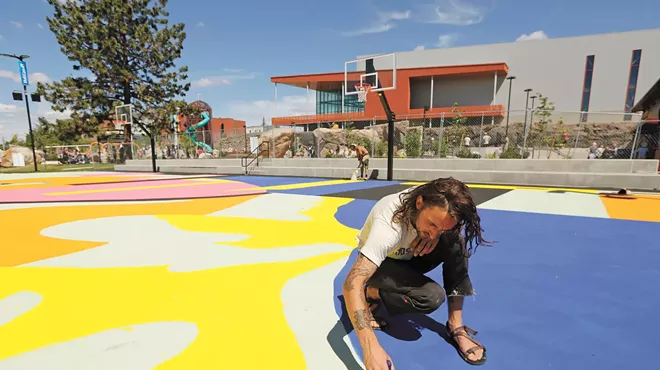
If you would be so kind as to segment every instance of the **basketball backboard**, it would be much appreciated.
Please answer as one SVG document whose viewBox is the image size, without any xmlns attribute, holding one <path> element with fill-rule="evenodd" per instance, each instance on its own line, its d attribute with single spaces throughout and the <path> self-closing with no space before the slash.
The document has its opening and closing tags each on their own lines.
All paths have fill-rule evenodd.
<svg viewBox="0 0 660 370">
<path fill-rule="evenodd" d="M 355 85 L 366 83 L 370 84 L 372 92 L 384 91 L 396 89 L 396 53 L 384 54 L 368 56 L 345 62 L 344 81 L 344 95 L 358 95 L 359 92 Z"/>
<path fill-rule="evenodd" d="M 119 121 L 123 124 L 127 124 L 132 125 L 133 121 L 133 109 L 132 104 L 123 104 L 125 105 L 120 105 L 115 108 L 115 120 Z"/>
</svg>

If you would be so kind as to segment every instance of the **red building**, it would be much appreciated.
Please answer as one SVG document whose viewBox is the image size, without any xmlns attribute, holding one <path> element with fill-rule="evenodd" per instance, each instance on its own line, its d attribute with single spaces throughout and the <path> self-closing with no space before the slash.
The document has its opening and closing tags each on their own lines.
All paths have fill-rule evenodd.
<svg viewBox="0 0 660 370">
<path fill-rule="evenodd" d="M 236 120 L 232 118 L 212 118 L 212 119 L 208 126 L 207 126 L 210 131 L 214 133 L 219 133 L 224 136 L 228 136 L 240 134 L 245 134 L 246 130 L 246 121 Z"/>
<path fill-rule="evenodd" d="M 200 101 L 194 101 L 190 105 L 198 108 L 203 112 L 207 112 L 211 118 L 209 122 L 203 127 L 197 130 L 199 133 L 203 131 L 211 134 L 210 137 L 217 138 L 239 134 L 245 134 L 246 122 L 229 118 L 213 118 L 212 108 L 206 102 Z M 203 118 L 200 116 L 195 116 L 189 117 L 179 116 L 179 131 L 184 132 L 192 125 L 198 124 Z"/>
<path fill-rule="evenodd" d="M 271 82 L 308 89 L 316 91 L 316 114 L 303 116 L 272 117 L 272 125 L 280 125 L 326 123 L 346 121 L 370 121 L 375 118 L 384 119 L 385 113 L 376 92 L 370 92 L 365 103 L 357 102 L 355 95 L 343 96 L 344 72 L 271 77 Z M 492 90 L 483 92 L 492 95 L 497 85 L 497 77 L 502 81 L 508 73 L 508 67 L 506 63 L 433 67 L 423 68 L 405 68 L 396 70 L 397 88 L 385 92 L 390 106 L 398 120 L 411 116 L 420 117 L 425 113 L 424 108 L 412 103 L 412 94 L 419 94 L 420 87 L 428 81 L 430 87 L 434 80 L 440 82 L 452 77 L 496 77 Z M 481 115 L 486 111 L 486 116 L 502 119 L 506 108 L 502 105 L 477 105 L 469 106 L 461 105 L 460 109 L 462 116 Z M 436 116 L 442 113 L 447 117 L 451 117 L 452 106 L 430 106 L 426 114 Z M 392 70 L 380 70 L 377 75 L 383 86 L 392 86 Z M 361 72 L 348 72 L 349 88 L 360 81 Z"/>
</svg>

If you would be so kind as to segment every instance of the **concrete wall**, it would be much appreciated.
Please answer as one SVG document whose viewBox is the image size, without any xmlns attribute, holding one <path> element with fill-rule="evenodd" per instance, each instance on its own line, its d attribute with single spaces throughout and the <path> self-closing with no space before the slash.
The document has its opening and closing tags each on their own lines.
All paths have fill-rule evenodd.
<svg viewBox="0 0 660 370">
<path fill-rule="evenodd" d="M 465 159 L 432 159 L 394 158 L 394 170 L 412 170 L 423 169 L 434 170 L 489 171 L 522 172 L 526 171 L 541 172 L 560 172 L 591 173 L 595 175 L 603 173 L 646 173 L 657 174 L 658 160 L 576 160 L 553 159 L 548 160 L 542 159 L 527 160 L 517 159 L 489 159 L 485 160 Z M 301 158 L 281 159 L 269 159 L 268 166 L 277 167 L 298 167 L 305 168 L 316 167 L 341 168 L 356 169 L 357 160 L 349 158 L 345 159 L 337 158 L 311 159 Z M 375 158 L 370 160 L 370 168 L 387 169 L 387 158 Z"/>
<path fill-rule="evenodd" d="M 521 185 L 604 188 L 624 188 L 654 190 L 660 189 L 660 176 L 657 172 L 659 160 L 517 160 L 425 159 L 395 159 L 393 180 L 426 181 L 441 177 L 452 176 L 464 182 Z M 349 179 L 356 168 L 356 159 L 267 159 L 258 167 L 250 168 L 250 174 L 273 176 L 289 176 Z M 203 160 L 159 160 L 158 165 L 161 172 L 186 174 L 205 173 L 235 175 L 244 174 L 244 168 L 240 166 L 240 160 L 205 159 Z M 149 160 L 131 160 L 125 165 L 116 166 L 117 171 L 151 172 L 151 164 Z M 370 160 L 370 172 L 375 179 L 387 179 L 387 160 L 379 158 Z"/>
<path fill-rule="evenodd" d="M 557 111 L 579 111 L 584 78 L 586 59 L 587 55 L 595 55 L 595 61 L 589 111 L 623 111 L 624 107 L 632 54 L 633 49 L 642 49 L 642 54 L 635 100 L 641 98 L 657 80 L 660 73 L 660 29 L 564 38 L 461 47 L 397 52 L 397 68 L 409 68 L 506 62 L 509 67 L 509 74 L 518 77 L 513 83 L 511 102 L 511 110 L 521 110 L 525 108 L 525 88 L 530 88 L 549 97 L 554 103 Z M 496 103 L 506 105 L 508 97 L 508 82 L 498 88 Z M 381 68 L 376 58 L 375 62 L 376 68 Z"/>
</svg>

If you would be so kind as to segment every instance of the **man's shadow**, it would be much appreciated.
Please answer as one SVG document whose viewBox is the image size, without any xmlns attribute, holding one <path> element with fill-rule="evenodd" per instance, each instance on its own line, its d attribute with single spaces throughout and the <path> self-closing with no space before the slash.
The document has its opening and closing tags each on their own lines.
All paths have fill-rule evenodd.
<svg viewBox="0 0 660 370">
<path fill-rule="evenodd" d="M 384 333 L 394 338 L 405 341 L 415 341 L 421 338 L 422 335 L 421 330 L 426 329 L 436 333 L 451 345 L 451 343 L 446 326 L 438 322 L 429 316 L 421 314 L 408 314 L 391 317 L 388 314 L 382 317 L 388 322 L 389 328 Z M 341 294 L 338 298 L 341 305 L 342 313 L 338 322 L 328 334 L 327 337 L 328 342 L 335 353 L 346 366 L 347 370 L 362 370 L 363 368 L 355 359 L 353 354 L 343 338 L 348 335 L 353 331 L 353 327 L 346 309 L 344 298 Z"/>
</svg>

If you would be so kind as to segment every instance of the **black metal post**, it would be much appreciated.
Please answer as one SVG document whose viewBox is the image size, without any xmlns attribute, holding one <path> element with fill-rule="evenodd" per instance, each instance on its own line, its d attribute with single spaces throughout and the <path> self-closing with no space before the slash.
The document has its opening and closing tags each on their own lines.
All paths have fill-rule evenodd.
<svg viewBox="0 0 660 370">
<path fill-rule="evenodd" d="M 38 172 L 38 165 L 36 156 L 36 152 L 34 140 L 34 136 L 32 128 L 28 97 L 27 86 L 23 84 L 23 98 L 25 99 L 27 115 L 29 128 L 29 132 L 31 140 L 31 147 L 33 155 L 34 168 L 35 172 Z M 20 61 L 24 66 L 24 60 L 30 57 L 27 55 L 22 55 L 4 54 L 0 54 L 0 55 L 16 59 Z"/>
<path fill-rule="evenodd" d="M 525 114 L 524 127 L 525 129 L 527 124 L 528 112 L 529 96 L 532 89 L 529 88 L 524 90 L 526 93 L 526 99 Z"/>
<path fill-rule="evenodd" d="M 38 167 L 35 147 L 35 143 L 34 136 L 32 128 L 31 120 L 31 116 L 30 112 L 27 89 L 27 86 L 23 86 L 24 97 L 26 105 L 27 116 L 28 120 L 29 130 L 31 141 L 31 147 L 33 155 L 34 168 L 35 172 L 38 172 Z"/>
<path fill-rule="evenodd" d="M 149 135 L 150 139 L 151 151 L 152 164 L 152 168 L 153 172 L 158 172 L 158 170 L 156 162 L 155 140 L 154 136 L 153 135 Z"/>
<path fill-rule="evenodd" d="M 517 78 L 514 76 L 510 76 L 505 79 L 508 79 L 510 83 L 508 95 L 507 114 L 506 124 L 505 131 L 505 138 L 509 137 L 508 136 L 509 120 L 511 108 L 510 109 L 511 103 L 512 82 L 512 81 Z"/>
<path fill-rule="evenodd" d="M 386 114 L 388 121 L 388 160 L 387 164 L 388 168 L 387 179 L 388 181 L 392 181 L 393 177 L 393 169 L 394 149 L 395 127 L 394 123 L 395 119 L 395 114 L 391 110 L 388 102 L 383 91 L 377 93 L 378 94 Z"/>
</svg>

